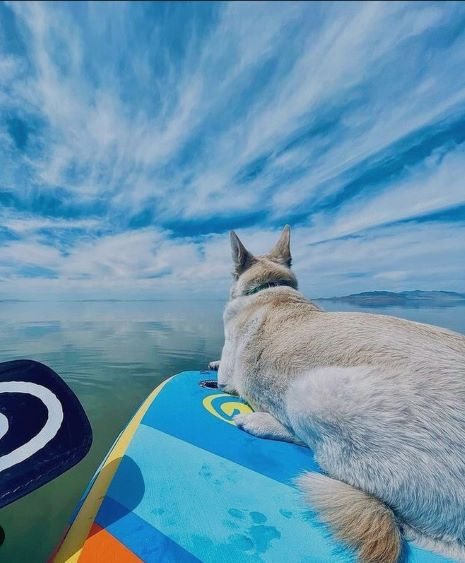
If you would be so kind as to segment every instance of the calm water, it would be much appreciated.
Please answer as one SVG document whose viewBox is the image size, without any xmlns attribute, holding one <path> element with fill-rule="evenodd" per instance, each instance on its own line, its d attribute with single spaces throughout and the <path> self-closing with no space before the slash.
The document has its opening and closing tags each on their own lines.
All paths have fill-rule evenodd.
<svg viewBox="0 0 465 563">
<path fill-rule="evenodd" d="M 0 562 L 44 562 L 59 538 L 73 509 L 88 481 L 120 431 L 138 406 L 153 388 L 165 378 L 183 370 L 204 369 L 210 360 L 219 358 L 223 340 L 223 332 L 221 316 L 224 303 L 216 301 L 194 302 L 165 302 L 4 303 L 0 303 L 0 361 L 27 357 L 48 364 L 66 380 L 80 399 L 90 419 L 94 434 L 94 443 L 86 459 L 59 478 L 1 511 L 0 522 L 6 533 L 5 543 L 0 549 Z M 465 306 L 452 308 L 414 309 L 393 307 L 380 309 L 369 308 L 364 311 L 384 313 L 442 326 L 465 333 Z M 337 303 L 324 303 L 326 310 L 357 310 L 353 307 Z"/>
</svg>

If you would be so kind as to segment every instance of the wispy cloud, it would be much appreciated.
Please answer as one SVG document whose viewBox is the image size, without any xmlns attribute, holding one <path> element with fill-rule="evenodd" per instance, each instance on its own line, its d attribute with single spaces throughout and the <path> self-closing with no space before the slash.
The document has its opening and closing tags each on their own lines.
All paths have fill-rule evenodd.
<svg viewBox="0 0 465 563">
<path fill-rule="evenodd" d="M 378 288 L 433 288 L 464 289 L 460 256 L 465 218 L 465 6 L 460 3 L 285 3 L 269 6 L 265 3 L 73 3 L 14 3 L 0 4 L 0 274 L 2 295 L 57 293 L 131 296 L 185 292 L 225 296 L 230 265 L 226 231 L 241 228 L 252 249 L 271 245 L 279 227 L 288 222 L 294 225 L 295 263 L 305 289 L 317 295 Z"/>
</svg>

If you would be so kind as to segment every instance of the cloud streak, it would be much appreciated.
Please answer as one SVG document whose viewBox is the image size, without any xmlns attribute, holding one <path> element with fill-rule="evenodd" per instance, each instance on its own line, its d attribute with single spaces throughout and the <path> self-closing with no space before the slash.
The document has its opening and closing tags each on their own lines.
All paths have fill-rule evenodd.
<svg viewBox="0 0 465 563">
<path fill-rule="evenodd" d="M 288 221 L 294 226 L 295 262 L 305 288 L 316 296 L 373 289 L 436 288 L 463 290 L 463 270 L 458 260 L 465 219 L 465 133 L 465 9 L 462 3 L 433 4 L 397 3 L 285 3 L 271 7 L 264 3 L 57 4 L 12 2 L 0 6 L 0 234 L 0 297 L 58 294 L 105 296 L 110 292 L 127 297 L 176 294 L 225 296 L 228 283 L 229 255 L 226 233 L 229 228 L 242 229 L 252 248 L 271 245 L 278 229 Z M 398 246 L 401 265 L 394 265 L 394 244 Z"/>
</svg>

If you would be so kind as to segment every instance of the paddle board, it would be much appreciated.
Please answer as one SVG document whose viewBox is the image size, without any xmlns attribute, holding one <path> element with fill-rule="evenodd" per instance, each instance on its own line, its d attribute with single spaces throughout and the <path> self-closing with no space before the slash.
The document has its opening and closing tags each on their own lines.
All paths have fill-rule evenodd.
<svg viewBox="0 0 465 563">
<path fill-rule="evenodd" d="M 238 429 L 232 419 L 236 413 L 252 412 L 250 407 L 237 397 L 227 395 L 216 388 L 200 385 L 203 380 L 215 377 L 214 372 L 182 372 L 166 381 L 153 391 L 121 434 L 96 474 L 77 509 L 70 527 L 54 558 L 54 562 L 188 562 L 201 561 L 215 563 L 303 562 L 355 562 L 353 555 L 336 541 L 305 505 L 293 483 L 294 477 L 303 471 L 320 471 L 309 449 L 288 443 L 256 438 Z M 447 559 L 408 545 L 406 560 L 412 563 L 440 563 Z"/>
</svg>

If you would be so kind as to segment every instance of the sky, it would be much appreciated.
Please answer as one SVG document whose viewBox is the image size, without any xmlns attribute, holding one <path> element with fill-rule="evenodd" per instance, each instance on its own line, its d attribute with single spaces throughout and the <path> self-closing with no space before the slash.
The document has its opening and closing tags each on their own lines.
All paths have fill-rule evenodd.
<svg viewBox="0 0 465 563">
<path fill-rule="evenodd" d="M 444 2 L 284 3 L 96 3 L 6 3 L 0 4 L 0 299 L 99 299 L 226 298 L 231 281 L 230 229 L 234 229 L 253 253 L 270 251 L 285 223 L 291 225 L 294 268 L 303 292 L 313 298 L 376 290 L 465 290 L 465 3 Z"/>
</svg>

